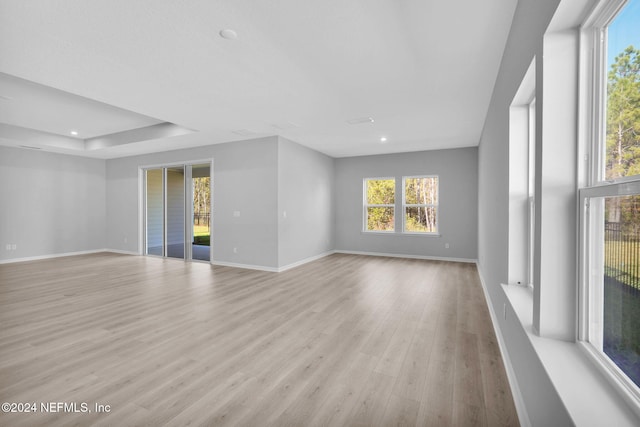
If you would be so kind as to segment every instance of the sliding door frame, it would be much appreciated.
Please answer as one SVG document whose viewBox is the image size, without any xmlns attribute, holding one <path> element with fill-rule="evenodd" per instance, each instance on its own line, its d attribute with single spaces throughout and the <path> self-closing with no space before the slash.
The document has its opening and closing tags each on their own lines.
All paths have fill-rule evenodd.
<svg viewBox="0 0 640 427">
<path fill-rule="evenodd" d="M 185 215 L 184 228 L 184 261 L 190 261 L 203 262 L 199 260 L 193 260 L 192 242 L 193 238 L 193 197 L 192 166 L 208 164 L 210 168 L 210 197 L 209 204 L 211 237 L 210 242 L 214 242 L 213 234 L 214 226 L 213 204 L 214 194 L 214 158 L 147 165 L 138 166 L 138 243 L 138 255 L 153 256 L 147 254 L 147 217 L 146 170 L 162 169 L 163 205 L 164 217 L 163 222 L 164 228 L 162 257 L 167 258 L 166 248 L 167 244 L 167 228 L 166 213 L 167 205 L 166 201 L 167 195 L 167 168 L 184 166 L 184 211 Z M 213 263 L 213 245 L 210 243 L 209 250 L 209 263 Z"/>
</svg>

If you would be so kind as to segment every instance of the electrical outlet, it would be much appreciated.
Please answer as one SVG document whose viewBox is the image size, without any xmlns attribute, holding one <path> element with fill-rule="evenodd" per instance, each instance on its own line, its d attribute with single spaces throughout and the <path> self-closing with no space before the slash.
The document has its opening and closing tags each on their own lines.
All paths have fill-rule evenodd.
<svg viewBox="0 0 640 427">
<path fill-rule="evenodd" d="M 238 249 L 239 248 L 235 247 L 233 248 L 233 252 L 237 254 L 238 253 Z"/>
<path fill-rule="evenodd" d="M 8 243 L 6 245 L 6 250 L 9 251 L 11 250 L 11 245 L 12 244 Z"/>
<path fill-rule="evenodd" d="M 17 244 L 12 244 L 11 246 L 11 250 L 16 250 L 17 248 Z"/>
<path fill-rule="evenodd" d="M 448 249 L 450 248 L 450 244 L 449 243 L 445 243 L 445 248 Z"/>
<path fill-rule="evenodd" d="M 233 214 L 234 217 L 240 217 L 240 211 L 234 211 Z"/>
</svg>

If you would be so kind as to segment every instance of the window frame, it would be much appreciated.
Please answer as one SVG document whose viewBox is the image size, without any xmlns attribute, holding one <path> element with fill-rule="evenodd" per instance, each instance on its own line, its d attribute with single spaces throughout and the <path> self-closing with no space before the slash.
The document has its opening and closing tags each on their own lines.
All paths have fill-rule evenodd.
<svg viewBox="0 0 640 427">
<path fill-rule="evenodd" d="M 582 94 L 584 98 L 580 106 L 588 111 L 585 116 L 590 123 L 582 127 L 588 141 L 587 154 L 590 161 L 588 167 L 585 183 L 585 187 L 611 184 L 613 182 L 628 182 L 636 179 L 632 177 L 624 177 L 614 180 L 606 180 L 605 171 L 606 147 L 606 122 L 607 110 L 606 106 L 607 94 L 607 28 L 621 10 L 625 7 L 629 0 L 600 0 L 582 26 L 581 31 L 581 43 L 585 46 L 580 55 L 587 57 L 580 63 L 580 82 L 585 88 Z"/>
<path fill-rule="evenodd" d="M 593 335 L 602 335 L 603 321 L 603 310 L 594 308 L 595 304 L 600 304 L 595 299 L 603 299 L 603 286 L 601 282 L 604 274 L 604 265 L 602 261 L 604 254 L 604 246 L 595 247 L 595 241 L 604 238 L 601 230 L 597 227 L 604 222 L 604 207 L 599 207 L 592 203 L 590 199 L 621 196 L 633 196 L 640 195 L 640 175 L 631 181 L 607 183 L 579 189 L 580 216 L 579 220 L 580 228 L 580 264 L 579 321 L 578 342 L 587 352 L 601 369 L 623 390 L 625 395 L 630 396 L 636 405 L 640 405 L 640 387 L 635 384 L 602 349 L 603 337 Z"/>
<path fill-rule="evenodd" d="M 396 206 L 397 201 L 396 188 L 397 183 L 395 177 L 372 177 L 363 179 L 363 225 L 362 232 L 367 233 L 373 233 L 392 234 L 396 233 L 395 219 L 396 215 Z M 369 181 L 381 181 L 384 180 L 393 180 L 394 184 L 394 204 L 368 204 L 367 183 Z M 389 207 L 393 209 L 394 221 L 393 226 L 393 230 L 368 230 L 368 207 Z"/>
<path fill-rule="evenodd" d="M 435 174 L 430 175 L 420 175 L 402 176 L 402 234 L 414 235 L 439 236 L 439 221 L 440 181 L 439 175 Z M 436 197 L 437 203 L 433 204 L 406 204 L 406 179 L 414 179 L 418 178 L 436 178 L 437 188 L 437 195 Z M 406 231 L 406 209 L 411 207 L 431 207 L 435 208 L 436 221 L 435 222 L 435 231 L 428 232 L 412 231 Z"/>
<path fill-rule="evenodd" d="M 535 160 L 536 134 L 536 123 L 537 119 L 536 112 L 536 95 L 534 86 L 533 96 L 527 105 L 527 129 L 528 133 L 527 150 L 527 198 L 528 202 L 527 223 L 527 285 L 530 289 L 534 289 L 535 239 L 535 210 L 536 204 L 535 181 L 535 170 L 536 164 Z"/>
<path fill-rule="evenodd" d="M 607 77 L 607 28 L 629 0 L 601 0 L 594 8 L 581 27 L 580 80 L 581 89 L 579 105 L 581 110 L 580 121 L 581 138 L 586 161 L 579 184 L 577 217 L 578 221 L 578 321 L 577 342 L 586 352 L 605 375 L 621 392 L 626 401 L 636 408 L 640 408 L 640 389 L 602 349 L 603 306 L 604 236 L 601 229 L 604 219 L 604 203 L 592 203 L 591 199 L 599 199 L 607 197 L 640 195 L 640 175 L 628 176 L 612 180 L 606 180 Z"/>
</svg>

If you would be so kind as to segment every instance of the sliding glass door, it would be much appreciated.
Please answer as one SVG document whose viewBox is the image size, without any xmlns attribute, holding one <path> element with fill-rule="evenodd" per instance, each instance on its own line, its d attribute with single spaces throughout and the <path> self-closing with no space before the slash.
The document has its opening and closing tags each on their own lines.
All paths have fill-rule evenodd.
<svg viewBox="0 0 640 427">
<path fill-rule="evenodd" d="M 200 165 L 193 165 L 191 170 L 192 190 L 191 204 L 192 206 L 193 220 L 191 224 L 192 246 L 192 258 L 198 260 L 209 261 L 211 248 L 211 193 L 210 164 L 202 164 Z"/>
<path fill-rule="evenodd" d="M 144 208 L 145 254 L 190 260 L 210 261 L 211 257 L 211 163 L 202 163 L 144 169 Z"/>
<path fill-rule="evenodd" d="M 185 181 L 184 166 L 176 167 L 166 168 L 166 247 L 166 256 L 174 258 L 185 259 Z"/>
<path fill-rule="evenodd" d="M 146 196 L 146 254 L 153 255 L 164 256 L 164 231 L 165 227 L 164 222 L 164 169 L 148 169 L 145 175 L 146 186 L 145 190 Z"/>
</svg>

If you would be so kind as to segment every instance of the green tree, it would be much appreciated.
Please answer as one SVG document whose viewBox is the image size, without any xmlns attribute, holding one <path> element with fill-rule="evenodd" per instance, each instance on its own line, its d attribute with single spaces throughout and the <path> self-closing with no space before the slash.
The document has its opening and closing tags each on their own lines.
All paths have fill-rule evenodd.
<svg viewBox="0 0 640 427">
<path fill-rule="evenodd" d="M 407 205 L 433 205 L 437 204 L 438 195 L 437 193 L 438 185 L 437 178 L 433 177 L 423 177 L 419 178 L 407 178 L 405 181 L 405 201 Z M 421 232 L 436 232 L 436 210 L 434 206 L 411 206 L 406 208 L 405 217 L 405 225 L 406 231 Z"/>
<path fill-rule="evenodd" d="M 210 177 L 198 177 L 193 179 L 193 185 L 194 207 L 194 215 L 198 216 L 203 215 L 209 214 L 210 208 Z"/>
<path fill-rule="evenodd" d="M 395 202 L 395 179 L 390 179 L 376 180 L 370 179 L 366 181 L 367 189 L 367 205 L 393 205 Z M 367 209 L 367 230 L 374 231 L 390 231 L 394 230 L 394 208 L 383 206 L 369 206 Z"/>
<path fill-rule="evenodd" d="M 630 46 L 616 56 L 608 74 L 607 93 L 606 154 L 606 179 L 613 179 L 640 174 L 640 51 Z M 625 214 L 619 202 L 619 198 L 613 198 L 608 207 L 608 222 L 621 222 L 621 216 Z"/>
</svg>

